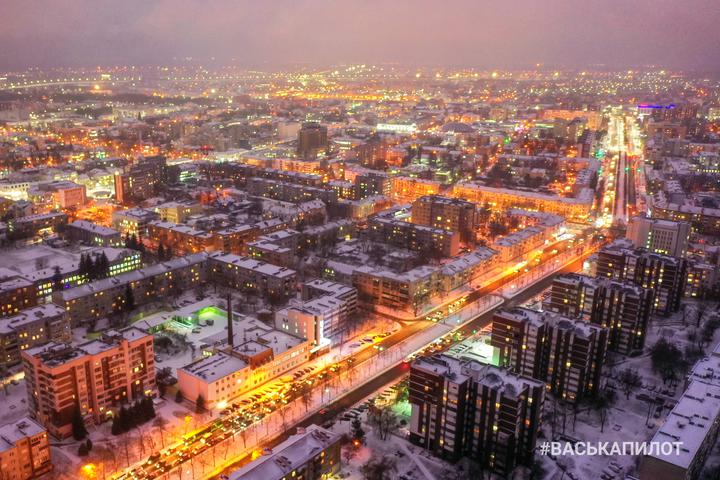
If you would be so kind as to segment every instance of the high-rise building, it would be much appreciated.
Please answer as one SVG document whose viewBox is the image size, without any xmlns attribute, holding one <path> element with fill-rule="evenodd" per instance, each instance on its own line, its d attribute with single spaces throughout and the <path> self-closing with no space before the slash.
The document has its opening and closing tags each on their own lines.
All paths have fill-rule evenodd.
<svg viewBox="0 0 720 480">
<path fill-rule="evenodd" d="M 72 415 L 78 408 L 84 418 L 90 418 L 98 423 L 104 420 L 123 404 L 155 393 L 155 373 L 153 343 L 153 336 L 135 327 L 130 327 L 119 331 L 114 330 L 106 331 L 101 338 L 78 345 L 52 343 L 22 351 L 22 356 L 27 386 L 30 415 L 44 425 L 52 435 L 63 439 L 72 433 Z"/>
<path fill-rule="evenodd" d="M 475 242 L 475 231 L 479 223 L 475 204 L 464 200 L 436 195 L 421 196 L 413 202 L 412 211 L 412 221 L 418 224 L 448 230 L 459 233 L 461 242 Z"/>
<path fill-rule="evenodd" d="M 679 310 L 687 279 L 687 263 L 685 259 L 650 252 L 641 248 L 633 248 L 629 240 L 619 240 L 608 246 L 602 248 L 598 253 L 596 275 L 601 278 L 633 282 L 644 288 L 655 291 L 654 312 L 667 315 Z"/>
<path fill-rule="evenodd" d="M 359 199 L 365 198 L 371 196 L 379 195 L 390 196 L 392 183 L 390 177 L 383 172 L 368 172 L 368 173 L 357 175 L 354 182 L 356 191 L 356 197 Z"/>
<path fill-rule="evenodd" d="M 533 461 L 535 445 L 540 425 L 545 393 L 545 383 L 531 378 L 517 375 L 491 365 L 484 365 L 474 360 L 442 355 L 437 357 L 421 358 L 412 363 L 410 375 L 409 400 L 413 409 L 409 429 L 411 442 L 450 460 L 455 460 L 467 455 L 499 475 L 508 475 L 518 465 L 530 465 Z"/>
<path fill-rule="evenodd" d="M 544 305 L 547 310 L 571 317 L 578 317 L 608 329 L 608 349 L 626 355 L 643 348 L 646 336 L 647 325 L 652 309 L 654 298 L 653 290 L 641 287 L 630 282 L 621 282 L 575 274 L 564 274 L 556 277 L 553 282 L 549 299 Z"/>
<path fill-rule="evenodd" d="M 688 242 L 691 228 L 689 223 L 647 218 L 643 217 L 633 217 L 629 222 L 626 235 L 632 242 L 634 246 L 644 248 L 653 253 L 663 254 L 675 257 L 683 257 L 687 254 Z"/>
<path fill-rule="evenodd" d="M 154 156 L 141 159 L 138 163 L 131 166 L 123 173 L 117 173 L 114 178 L 115 188 L 115 197 L 118 203 L 124 204 L 142 201 L 155 195 L 160 185 L 171 181 L 170 174 L 171 169 L 168 168 L 165 157 L 161 156 Z"/>
<path fill-rule="evenodd" d="M 355 149 L 360 164 L 364 166 L 375 167 L 383 167 L 385 164 L 385 160 L 388 149 L 388 143 L 380 137 L 374 136 L 367 141 L 357 146 Z"/>
<path fill-rule="evenodd" d="M 328 143 L 328 134 L 327 127 L 321 125 L 315 122 L 308 122 L 303 124 L 298 133 L 298 139 L 297 152 L 298 156 L 305 158 L 309 158 L 317 156 L 321 151 L 327 149 Z"/>
<path fill-rule="evenodd" d="M 552 391 L 556 396 L 570 402 L 576 402 L 593 395 L 597 392 L 607 347 L 608 333 L 607 329 L 578 319 L 574 319 L 548 312 L 540 312 L 522 308 L 518 308 L 511 310 L 500 310 L 493 316 L 491 345 L 499 349 L 501 364 L 516 373 L 546 382 L 548 390 Z"/>
</svg>

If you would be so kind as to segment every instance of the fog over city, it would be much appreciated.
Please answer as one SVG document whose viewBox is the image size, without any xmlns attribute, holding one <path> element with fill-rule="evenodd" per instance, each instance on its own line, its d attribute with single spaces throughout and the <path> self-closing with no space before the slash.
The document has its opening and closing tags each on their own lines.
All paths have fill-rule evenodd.
<svg viewBox="0 0 720 480">
<path fill-rule="evenodd" d="M 516 0 L 511 2 L 495 0 L 353 0 L 343 1 L 321 0 L 128 0 L 124 1 L 70 0 L 1 0 L 0 11 L 0 69 L 64 66 L 177 64 L 191 57 L 199 62 L 248 66 L 281 67 L 293 64 L 318 65 L 359 62 L 397 62 L 405 64 L 515 68 L 541 64 L 564 67 L 635 67 L 652 65 L 710 71 L 720 68 L 720 9 L 716 0 Z"/>
</svg>

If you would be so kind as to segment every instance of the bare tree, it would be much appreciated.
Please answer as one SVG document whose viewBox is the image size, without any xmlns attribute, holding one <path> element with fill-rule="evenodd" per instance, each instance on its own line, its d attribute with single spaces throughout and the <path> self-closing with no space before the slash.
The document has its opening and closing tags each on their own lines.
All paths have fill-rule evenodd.
<svg viewBox="0 0 720 480">
<path fill-rule="evenodd" d="M 625 394 L 627 400 L 630 398 L 630 394 L 636 389 L 642 387 L 642 379 L 640 375 L 636 369 L 626 368 L 620 373 L 619 381 Z"/>
</svg>

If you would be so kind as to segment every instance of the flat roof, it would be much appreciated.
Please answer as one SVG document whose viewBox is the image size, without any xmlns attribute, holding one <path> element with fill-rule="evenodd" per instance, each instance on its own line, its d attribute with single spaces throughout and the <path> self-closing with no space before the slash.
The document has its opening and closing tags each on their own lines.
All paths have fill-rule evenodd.
<svg viewBox="0 0 720 480">
<path fill-rule="evenodd" d="M 277 480 L 290 476 L 292 471 L 306 464 L 321 452 L 340 440 L 340 435 L 315 425 L 310 425 L 303 431 L 291 436 L 286 440 L 275 447 L 269 455 L 263 456 L 230 474 L 228 480 Z"/>
<path fill-rule="evenodd" d="M 678 451 L 674 449 L 668 456 L 661 453 L 649 455 L 670 464 L 686 469 L 697 455 L 720 413 L 720 388 L 712 385 L 697 381 L 692 381 L 675 406 L 668 415 L 664 423 L 653 437 L 652 442 L 682 442 Z"/>
</svg>

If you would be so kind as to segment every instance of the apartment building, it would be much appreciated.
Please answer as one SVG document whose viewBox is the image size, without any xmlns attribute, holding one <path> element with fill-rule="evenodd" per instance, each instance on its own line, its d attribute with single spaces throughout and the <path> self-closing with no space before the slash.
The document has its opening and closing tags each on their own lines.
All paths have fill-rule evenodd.
<svg viewBox="0 0 720 480">
<path fill-rule="evenodd" d="M 24 310 L 16 315 L 0 319 L 0 366 L 6 367 L 18 364 L 21 360 L 21 351 L 51 342 L 62 343 L 70 342 L 72 335 L 69 320 L 63 308 L 53 304 L 45 304 Z"/>
<path fill-rule="evenodd" d="M 100 318 L 125 310 L 128 288 L 132 291 L 134 306 L 140 306 L 168 296 L 178 295 L 183 291 L 194 288 L 206 279 L 206 271 L 207 253 L 198 253 L 177 258 L 141 269 L 98 280 L 73 288 L 55 291 L 52 296 L 52 301 L 66 310 L 73 326 L 77 326 L 94 318 Z"/>
<path fill-rule="evenodd" d="M 546 382 L 547 389 L 557 397 L 573 403 L 594 395 L 598 391 L 602 367 L 605 360 L 608 337 L 607 329 L 578 319 L 574 319 L 548 312 L 540 312 L 523 308 L 516 308 L 511 310 L 502 310 L 494 313 L 492 326 L 491 345 L 499 349 L 501 365 L 516 373 Z"/>
<path fill-rule="evenodd" d="M 679 310 L 687 279 L 688 263 L 686 259 L 650 252 L 641 248 L 633 248 L 631 243 L 627 239 L 622 239 L 600 249 L 598 253 L 596 272 L 598 277 L 617 280 L 630 281 L 644 288 L 655 291 L 654 312 L 667 315 Z"/>
<path fill-rule="evenodd" d="M 574 318 L 578 317 L 597 325 L 608 328 L 608 350 L 627 355 L 644 347 L 648 323 L 654 301 L 654 291 L 629 282 L 621 282 L 575 274 L 564 274 L 554 278 L 549 299 L 544 305 L 545 309 L 566 316 Z"/>
<path fill-rule="evenodd" d="M 479 204 L 488 204 L 499 209 L 519 208 L 538 211 L 562 216 L 574 220 L 583 220 L 588 217 L 594 198 L 594 190 L 587 188 L 582 189 L 575 197 L 567 197 L 531 191 L 490 187 L 476 182 L 464 181 L 454 185 L 452 193 L 453 197 L 462 199 Z"/>
<path fill-rule="evenodd" d="M 12 316 L 17 314 L 22 310 L 33 307 L 37 305 L 37 298 L 35 291 L 34 285 L 30 280 L 16 276 L 8 278 L 0 279 L 0 317 Z"/>
<path fill-rule="evenodd" d="M 291 269 L 256 260 L 251 258 L 217 252 L 208 256 L 208 273 L 214 282 L 219 282 L 231 288 L 255 291 L 262 295 L 267 295 L 273 297 L 288 297 L 294 294 L 297 280 L 297 272 Z"/>
<path fill-rule="evenodd" d="M 201 214 L 203 211 L 203 207 L 200 203 L 186 202 L 167 202 L 156 206 L 154 210 L 162 221 L 176 224 L 183 223 L 191 216 Z"/>
<path fill-rule="evenodd" d="M 246 187 L 248 194 L 255 196 L 262 197 L 293 203 L 300 203 L 312 200 L 321 200 L 326 203 L 331 204 L 337 203 L 338 195 L 334 190 L 264 178 L 255 177 L 248 179 Z"/>
<path fill-rule="evenodd" d="M 434 295 L 438 293 L 442 287 L 441 273 L 439 269 L 429 266 L 418 267 L 403 273 L 399 273 L 362 266 L 354 270 L 352 274 L 352 284 L 357 288 L 359 300 L 372 304 L 395 309 L 417 311 Z"/>
<path fill-rule="evenodd" d="M 153 344 L 153 337 L 133 326 L 122 330 L 110 330 L 103 333 L 102 337 L 78 345 L 51 343 L 21 351 L 28 393 L 30 415 L 44 426 L 49 433 L 59 438 L 65 438 L 72 433 L 71 419 L 77 407 L 85 418 L 99 423 L 111 417 L 112 413 L 124 403 L 132 402 L 147 395 L 153 395 L 155 391 L 155 374 Z"/>
<path fill-rule="evenodd" d="M 159 218 L 157 213 L 151 210 L 137 208 L 125 210 L 114 211 L 112 215 L 112 227 L 120 232 L 124 236 L 136 236 L 141 238 L 147 236 L 147 227 L 150 222 Z"/>
<path fill-rule="evenodd" d="M 341 466 L 341 436 L 330 431 L 313 424 L 306 428 L 298 429 L 297 433 L 275 447 L 270 454 L 263 456 L 241 468 L 229 474 L 228 480 L 285 480 L 295 478 L 305 480 L 323 480 L 333 478 L 339 473 Z"/>
<path fill-rule="evenodd" d="M 475 204 L 464 200 L 437 195 L 421 196 L 413 202 L 412 211 L 412 222 L 418 224 L 436 228 L 448 230 L 459 233 L 461 242 L 475 243 L 475 231 L 479 225 L 479 220 Z"/>
<path fill-rule="evenodd" d="M 390 196 L 398 201 L 411 202 L 422 196 L 439 194 L 441 183 L 437 181 L 403 176 L 391 176 Z"/>
<path fill-rule="evenodd" d="M 448 292 L 467 284 L 484 274 L 490 272 L 500 264 L 498 254 L 495 250 L 485 247 L 480 247 L 470 252 L 458 256 L 442 266 L 441 270 L 442 278 L 442 290 Z"/>
<path fill-rule="evenodd" d="M 716 443 L 720 429 L 720 387 L 700 381 L 692 381 L 670 412 L 665 421 L 652 438 L 651 442 L 666 443 L 679 443 L 680 448 L 668 454 L 661 452 L 653 452 L 644 456 L 640 462 L 639 473 L 639 480 L 694 480 L 699 478 L 706 460 Z"/>
<path fill-rule="evenodd" d="M 460 247 L 460 234 L 449 230 L 410 223 L 403 220 L 394 218 L 390 215 L 385 215 L 381 213 L 369 218 L 367 233 L 371 240 L 384 243 L 411 250 L 450 257 L 458 255 Z"/>
<path fill-rule="evenodd" d="M 44 232 L 51 233 L 57 232 L 60 227 L 66 225 L 68 221 L 68 217 L 65 213 L 57 212 L 38 214 L 21 217 L 13 219 L 7 222 L 7 235 L 9 239 L 17 239 L 28 238 Z"/>
<path fill-rule="evenodd" d="M 167 222 L 160 220 L 155 220 L 147 223 L 147 237 L 158 245 L 162 245 L 166 248 L 171 248 L 173 252 L 182 254 L 195 253 L 207 251 L 212 251 L 215 243 L 213 234 L 200 230 L 198 230 L 188 225 Z"/>
<path fill-rule="evenodd" d="M 79 242 L 89 245 L 101 247 L 112 247 L 121 246 L 123 242 L 119 231 L 109 227 L 102 226 L 86 220 L 76 220 L 66 226 L 63 230 L 63 236 L 70 241 Z"/>
<path fill-rule="evenodd" d="M 436 453 L 442 457 L 454 461 L 463 456 L 468 456 L 479 462 L 486 468 L 500 475 L 508 475 L 519 465 L 530 465 L 533 460 L 535 446 L 539 430 L 545 394 L 545 384 L 537 380 L 511 373 L 506 370 L 490 365 L 485 365 L 473 360 L 441 355 L 434 357 L 421 358 L 413 362 L 410 372 L 409 389 L 409 400 L 412 410 L 409 428 L 411 442 Z"/>
<path fill-rule="evenodd" d="M 687 253 L 689 237 L 691 230 L 690 224 L 685 222 L 677 222 L 666 220 L 641 217 L 633 217 L 628 224 L 626 237 L 631 240 L 633 245 L 639 248 L 643 248 L 653 253 L 668 255 L 674 257 L 685 257 Z"/>
<path fill-rule="evenodd" d="M 51 459 L 49 439 L 46 429 L 28 417 L 25 417 L 17 421 L 0 426 L 0 478 L 11 480 L 28 480 L 37 478 L 51 471 L 53 467 Z"/>
</svg>

